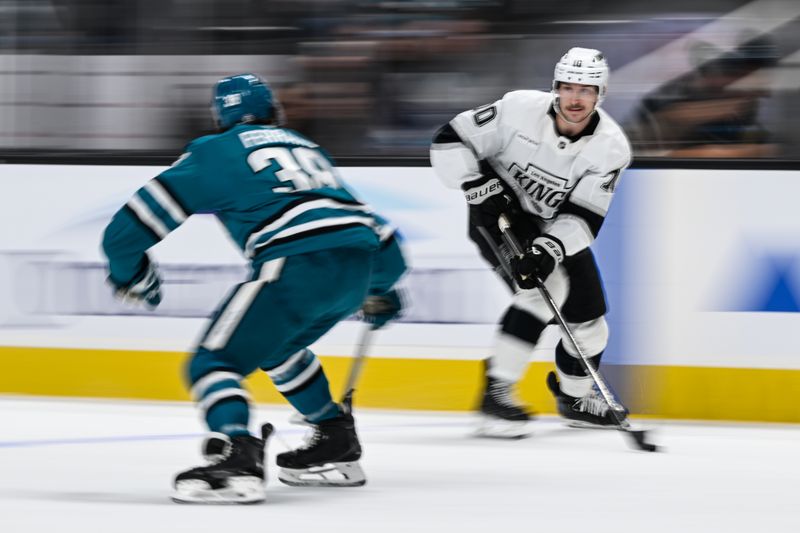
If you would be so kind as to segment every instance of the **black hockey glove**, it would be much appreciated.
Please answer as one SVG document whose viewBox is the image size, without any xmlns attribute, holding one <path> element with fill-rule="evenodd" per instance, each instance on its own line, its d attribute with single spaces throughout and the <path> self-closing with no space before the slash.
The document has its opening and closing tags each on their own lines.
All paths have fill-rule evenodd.
<svg viewBox="0 0 800 533">
<path fill-rule="evenodd" d="M 141 269 L 130 282 L 123 284 L 116 282 L 110 275 L 107 280 L 114 290 L 114 296 L 123 301 L 123 303 L 136 305 L 140 304 L 144 305 L 150 309 L 155 309 L 160 303 L 162 298 L 161 291 L 161 280 L 155 265 L 150 261 L 148 256 L 145 255 Z"/>
<path fill-rule="evenodd" d="M 367 297 L 362 305 L 361 314 L 364 321 L 372 325 L 373 330 L 380 329 L 390 321 L 398 317 L 401 313 L 404 306 L 401 297 L 397 290 L 393 289 L 382 295 L 372 295 Z"/>
<path fill-rule="evenodd" d="M 536 287 L 535 276 L 544 282 L 563 258 L 563 250 L 558 242 L 546 236 L 535 238 L 530 246 L 526 247 L 526 253 L 521 257 L 512 257 L 511 262 L 512 272 L 519 287 L 523 289 L 532 289 Z"/>
<path fill-rule="evenodd" d="M 469 207 L 471 223 L 485 227 L 499 242 L 500 238 L 498 226 L 498 219 L 501 214 L 510 214 L 519 211 L 517 204 L 511 193 L 505 189 L 499 177 L 488 175 L 461 185 Z"/>
</svg>

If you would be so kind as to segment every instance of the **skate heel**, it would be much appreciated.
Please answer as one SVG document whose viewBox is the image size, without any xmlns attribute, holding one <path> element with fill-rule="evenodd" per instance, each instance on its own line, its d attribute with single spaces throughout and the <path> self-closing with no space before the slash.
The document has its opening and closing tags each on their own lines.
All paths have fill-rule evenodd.
<svg viewBox="0 0 800 533">
<path fill-rule="evenodd" d="M 349 462 L 335 462 L 303 469 L 281 468 L 278 475 L 280 481 L 290 486 L 307 487 L 351 487 L 362 486 L 366 484 L 366 477 L 358 461 Z"/>
<path fill-rule="evenodd" d="M 496 416 L 480 413 L 478 423 L 474 433 L 476 437 L 507 439 L 521 439 L 530 436 L 531 432 L 531 424 L 527 421 L 513 421 L 500 418 Z"/>
<path fill-rule="evenodd" d="M 263 424 L 260 439 L 249 435 L 229 437 L 220 433 L 213 433 L 203 441 L 202 454 L 210 464 L 193 468 L 177 475 L 174 482 L 173 501 L 180 503 L 223 504 L 250 504 L 265 501 L 266 473 L 263 466 L 266 443 L 274 430 L 272 424 Z"/>
</svg>

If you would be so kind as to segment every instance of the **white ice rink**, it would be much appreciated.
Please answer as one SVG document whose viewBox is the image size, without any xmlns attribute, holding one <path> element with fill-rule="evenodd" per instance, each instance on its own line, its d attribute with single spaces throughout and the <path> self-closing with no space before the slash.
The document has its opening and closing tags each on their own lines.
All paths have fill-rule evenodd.
<svg viewBox="0 0 800 533">
<path fill-rule="evenodd" d="M 654 423 L 653 440 L 664 446 L 664 453 L 650 454 L 631 450 L 618 432 L 569 429 L 552 417 L 536 421 L 533 437 L 519 442 L 469 438 L 472 415 L 358 412 L 358 424 L 365 450 L 363 464 L 369 482 L 362 488 L 316 489 L 286 487 L 275 479 L 274 455 L 301 440 L 302 430 L 287 423 L 289 408 L 260 408 L 257 419 L 276 423 L 280 438 L 272 439 L 267 503 L 255 506 L 193 506 L 173 504 L 169 499 L 171 478 L 177 471 L 200 463 L 198 450 L 202 429 L 192 405 L 167 404 L 2 398 L 0 404 L 0 533 L 54 532 L 63 533 L 257 532 L 272 533 L 318 532 L 369 533 L 467 532 L 504 533 L 523 531 L 542 533 L 654 533 L 659 532 L 800 533 L 800 426 L 713 425 Z"/>
</svg>

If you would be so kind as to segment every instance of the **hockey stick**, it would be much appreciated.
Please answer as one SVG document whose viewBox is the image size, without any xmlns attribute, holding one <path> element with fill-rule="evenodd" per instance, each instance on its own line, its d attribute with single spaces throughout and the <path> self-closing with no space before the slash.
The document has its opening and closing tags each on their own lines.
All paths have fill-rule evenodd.
<svg viewBox="0 0 800 533">
<path fill-rule="evenodd" d="M 510 266 L 502 252 L 496 244 L 487 230 L 484 226 L 476 226 L 479 232 L 498 260 L 501 268 L 503 276 L 510 286 L 515 293 L 518 288 L 514 279 Z"/>
<path fill-rule="evenodd" d="M 579 356 L 579 361 L 585 372 L 590 375 L 604 400 L 608 405 L 618 429 L 631 437 L 636 447 L 644 451 L 654 452 L 658 450 L 655 444 L 646 442 L 646 430 L 634 430 L 626 418 L 624 418 L 619 414 L 625 410 L 614 397 L 601 374 L 589 363 L 588 358 L 579 345 L 558 307 L 541 278 L 534 276 L 534 280 L 537 288 L 549 307 L 562 331 L 569 339 Z M 519 257 L 524 256 L 522 248 L 512 232 L 508 218 L 504 215 L 500 215 L 498 223 L 501 234 L 506 244 L 513 253 Z M 492 240 L 489 245 L 497 248 Z M 499 260 L 503 259 L 497 250 Z"/>
<path fill-rule="evenodd" d="M 357 382 L 360 376 L 365 358 L 372 341 L 372 337 L 375 330 L 372 324 L 366 323 L 361 332 L 358 343 L 356 344 L 353 358 L 345 385 L 342 392 L 340 402 L 344 410 L 348 413 L 352 413 L 352 408 L 353 396 Z M 304 416 L 298 412 L 294 412 L 289 419 L 289 423 L 297 425 L 308 425 L 310 424 Z"/>
<path fill-rule="evenodd" d="M 367 323 L 363 327 L 360 338 L 356 346 L 353 361 L 351 365 L 347 380 L 344 387 L 341 398 L 341 403 L 343 407 L 348 413 L 352 413 L 352 398 L 355 391 L 356 384 L 360 376 L 367 351 L 371 345 L 373 333 L 376 331 L 372 324 Z"/>
</svg>

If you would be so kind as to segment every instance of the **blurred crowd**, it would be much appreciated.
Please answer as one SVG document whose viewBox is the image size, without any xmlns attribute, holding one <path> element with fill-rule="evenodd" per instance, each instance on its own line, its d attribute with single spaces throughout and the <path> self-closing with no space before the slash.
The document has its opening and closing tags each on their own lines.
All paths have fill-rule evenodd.
<svg viewBox="0 0 800 533">
<path fill-rule="evenodd" d="M 790 2 L 719 0 L 672 1 L 669 9 L 631 0 L 609 3 L 574 0 L 566 11 L 563 1 L 541 0 L 0 0 L 0 61 L 6 56 L 3 80 L 7 87 L 0 108 L 0 148 L 153 149 L 178 150 L 184 141 L 211 129 L 205 100 L 212 80 L 240 68 L 257 71 L 273 83 L 285 106 L 291 126 L 311 136 L 337 156 L 424 156 L 436 128 L 460 111 L 496 100 L 509 90 L 528 88 L 548 90 L 555 61 L 571 45 L 603 49 L 613 69 L 606 109 L 628 130 L 637 156 L 798 159 L 800 136 L 792 125 L 797 111 L 798 66 L 792 58 L 800 48 L 799 9 Z M 66 103 L 76 115 L 64 110 L 60 134 L 54 134 L 52 108 L 60 109 L 63 93 L 80 94 L 83 82 L 90 86 L 95 103 L 85 98 Z M 75 81 L 75 68 L 40 67 L 33 56 L 66 58 L 86 64 L 89 81 Z M 38 100 L 25 93 L 46 70 L 52 76 Z M 105 79 L 127 77 L 122 83 L 150 96 L 130 98 Z M 168 117 L 167 122 L 142 120 L 153 108 Z M 188 58 L 205 57 L 201 73 Z M 155 58 L 146 69 L 132 58 Z M 113 122 L 113 131 L 87 132 Z M 674 63 L 671 75 L 664 76 L 664 61 Z M 248 68 L 248 58 L 270 58 Z M 756 13 L 750 21 L 741 19 L 748 9 Z M 84 127 L 86 131 L 70 136 L 69 129 Z M 129 130 L 120 109 L 131 115 Z M 108 117 L 87 119 L 86 113 Z"/>
</svg>

